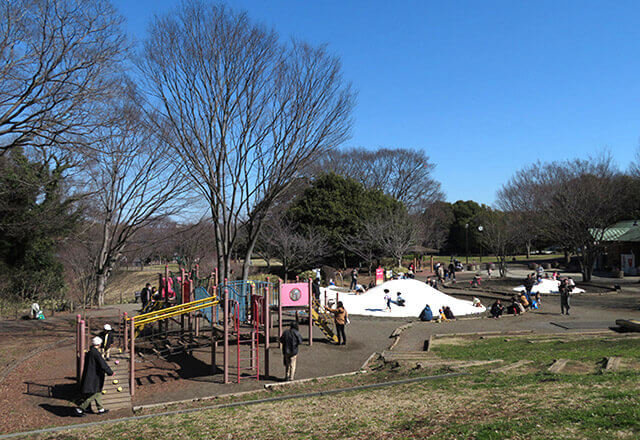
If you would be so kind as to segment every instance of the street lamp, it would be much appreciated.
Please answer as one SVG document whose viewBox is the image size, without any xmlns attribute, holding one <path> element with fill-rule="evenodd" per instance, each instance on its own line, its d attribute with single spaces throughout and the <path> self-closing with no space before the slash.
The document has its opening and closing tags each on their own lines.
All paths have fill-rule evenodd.
<svg viewBox="0 0 640 440">
<path fill-rule="evenodd" d="M 482 263 L 483 253 L 484 248 L 483 250 L 482 240 L 480 241 L 481 249 L 480 263 Z M 479 225 L 477 229 L 478 229 L 479 232 L 482 232 L 484 228 L 483 227 L 482 225 Z"/>
<path fill-rule="evenodd" d="M 469 225 L 467 222 L 465 225 L 465 241 L 466 259 L 466 264 L 468 264 L 469 253 L 468 252 L 468 231 Z"/>
</svg>

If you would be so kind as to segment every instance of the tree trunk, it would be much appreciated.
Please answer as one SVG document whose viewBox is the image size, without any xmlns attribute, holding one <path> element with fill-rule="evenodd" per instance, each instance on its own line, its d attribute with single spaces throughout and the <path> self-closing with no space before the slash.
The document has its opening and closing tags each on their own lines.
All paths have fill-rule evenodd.
<svg viewBox="0 0 640 440">
<path fill-rule="evenodd" d="M 288 281 L 288 265 L 285 259 L 282 260 L 282 264 L 284 275 L 284 282 L 287 283 Z"/>
<path fill-rule="evenodd" d="M 250 268 L 251 263 L 251 259 L 258 237 L 260 230 L 259 226 L 256 228 L 251 228 L 253 235 L 251 239 L 244 258 L 243 267 L 242 280 L 245 281 L 248 279 Z"/>
<path fill-rule="evenodd" d="M 531 241 L 529 240 L 527 240 L 526 245 L 526 259 L 529 259 L 531 254 Z"/>
<path fill-rule="evenodd" d="M 97 305 L 100 307 L 104 305 L 104 293 L 106 285 L 107 277 L 107 271 L 101 271 L 97 273 L 96 280 L 96 291 L 95 298 L 97 301 Z"/>
<path fill-rule="evenodd" d="M 564 254 L 565 264 L 568 265 L 571 263 L 571 256 L 568 249 L 564 249 Z"/>
<path fill-rule="evenodd" d="M 499 269 L 500 277 L 502 278 L 506 277 L 507 269 L 506 257 L 499 257 Z"/>
</svg>

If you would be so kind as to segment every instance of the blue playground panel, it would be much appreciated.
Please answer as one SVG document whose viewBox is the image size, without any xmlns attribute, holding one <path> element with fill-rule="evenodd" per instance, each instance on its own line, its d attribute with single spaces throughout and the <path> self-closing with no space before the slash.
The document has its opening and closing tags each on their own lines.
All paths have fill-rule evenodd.
<svg viewBox="0 0 640 440">
<path fill-rule="evenodd" d="M 204 287 L 201 286 L 196 288 L 194 292 L 195 298 L 195 300 L 198 300 L 207 298 L 210 296 L 208 292 Z M 211 307 L 207 307 L 207 308 L 201 310 L 201 312 L 205 318 L 210 324 L 212 320 L 212 311 Z"/>
</svg>

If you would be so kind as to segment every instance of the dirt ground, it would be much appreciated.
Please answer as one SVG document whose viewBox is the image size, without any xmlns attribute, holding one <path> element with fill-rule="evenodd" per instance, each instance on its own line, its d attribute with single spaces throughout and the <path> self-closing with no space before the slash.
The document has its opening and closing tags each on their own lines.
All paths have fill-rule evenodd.
<svg viewBox="0 0 640 440">
<path fill-rule="evenodd" d="M 307 327 L 300 327 L 306 343 L 300 349 L 296 379 L 319 377 L 355 371 L 375 352 L 387 350 L 393 345 L 393 351 L 421 351 L 431 335 L 481 332 L 530 331 L 537 333 L 558 333 L 608 329 L 620 318 L 640 318 L 640 286 L 627 283 L 618 294 L 588 295 L 574 295 L 571 316 L 560 315 L 558 296 L 545 296 L 541 309 L 518 317 L 461 319 L 443 323 L 424 323 L 409 319 L 376 318 L 352 316 L 352 322 L 347 327 L 347 346 L 336 346 L 328 343 L 318 329 L 313 330 L 313 346 L 306 345 Z M 0 433 L 74 423 L 80 420 L 70 416 L 75 396 L 74 326 L 75 314 L 61 314 L 44 321 L 0 321 L 0 415 Z M 211 376 L 209 348 L 197 350 L 191 355 L 182 355 L 167 359 L 148 357 L 136 363 L 137 385 L 134 406 L 232 393 L 262 388 L 266 383 L 279 382 L 284 374 L 280 350 L 275 346 L 270 351 L 270 375 L 259 381 L 223 384 L 220 372 Z M 123 310 L 134 311 L 137 305 L 123 305 L 122 308 L 111 308 L 91 312 L 94 331 L 105 322 L 114 322 Z M 479 291 L 466 292 L 454 289 L 444 291 L 468 299 L 470 294 L 482 297 L 486 305 L 493 295 Z M 111 411 L 107 416 L 90 415 L 81 421 L 98 420 L 102 417 L 113 418 L 131 414 L 130 410 Z M 396 341 L 391 335 L 396 328 L 411 323 Z M 459 281 L 471 278 L 472 274 L 460 274 Z M 220 365 L 222 354 L 220 350 L 216 355 Z"/>
</svg>

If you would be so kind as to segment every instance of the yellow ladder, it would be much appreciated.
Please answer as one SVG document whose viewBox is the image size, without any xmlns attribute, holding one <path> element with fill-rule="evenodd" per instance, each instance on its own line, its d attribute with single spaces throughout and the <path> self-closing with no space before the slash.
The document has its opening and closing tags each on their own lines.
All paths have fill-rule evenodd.
<svg viewBox="0 0 640 440">
<path fill-rule="evenodd" d="M 322 308 L 317 300 L 313 300 L 312 315 L 313 321 L 327 338 L 333 342 L 337 344 L 338 340 L 331 327 L 329 323 L 332 316 L 326 312 L 321 310 Z"/>
</svg>

